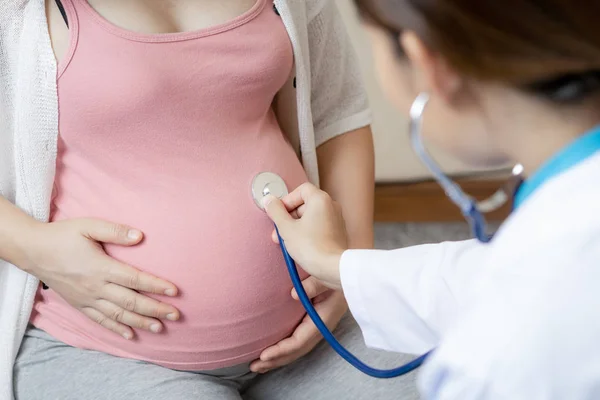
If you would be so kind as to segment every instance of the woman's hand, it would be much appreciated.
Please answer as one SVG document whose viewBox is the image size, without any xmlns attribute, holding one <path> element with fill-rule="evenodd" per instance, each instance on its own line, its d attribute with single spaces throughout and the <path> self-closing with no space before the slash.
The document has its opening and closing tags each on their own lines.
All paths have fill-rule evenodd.
<svg viewBox="0 0 600 400">
<path fill-rule="evenodd" d="M 176 320 L 180 317 L 178 310 L 169 305 L 150 298 L 137 292 L 144 292 L 169 296 L 177 296 L 177 289 L 173 284 L 116 261 L 105 253 L 101 243 L 109 243 L 124 246 L 134 246 L 142 240 L 142 233 L 126 226 L 90 219 L 76 219 L 58 222 L 36 225 L 28 239 L 27 250 L 24 254 L 24 260 L 19 267 L 40 279 L 70 304 L 91 319 L 106 328 L 128 339 L 133 337 L 133 328 L 145 329 L 157 333 L 163 329 L 160 319 Z"/>
<path fill-rule="evenodd" d="M 324 338 L 307 314 L 291 336 L 264 350 L 260 355 L 260 359 L 253 362 L 250 367 L 253 372 L 263 373 L 289 364 L 311 352 L 320 342 Z M 333 291 L 323 285 L 313 277 L 309 277 L 303 281 L 303 286 L 307 294 L 311 299 L 317 312 L 331 332 L 335 329 L 347 311 L 347 305 L 342 293 Z M 296 291 L 292 289 L 292 298 L 299 300 Z"/>
<path fill-rule="evenodd" d="M 320 190 L 311 184 L 304 184 L 280 200 L 272 196 L 267 196 L 264 203 L 266 211 L 277 227 L 292 258 L 307 272 L 320 280 L 330 288 L 341 289 L 339 266 L 341 255 L 348 248 L 345 225 L 341 210 L 338 204 L 334 202 L 328 194 Z M 277 237 L 274 233 L 274 240 L 277 241 Z"/>
</svg>

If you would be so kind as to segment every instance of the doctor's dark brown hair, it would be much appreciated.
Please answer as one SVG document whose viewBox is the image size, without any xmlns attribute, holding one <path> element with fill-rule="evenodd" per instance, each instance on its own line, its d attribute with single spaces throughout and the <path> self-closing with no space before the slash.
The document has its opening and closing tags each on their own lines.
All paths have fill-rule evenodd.
<svg viewBox="0 0 600 400">
<path fill-rule="evenodd" d="M 367 23 L 375 24 L 392 34 L 396 44 L 402 30 L 413 30 L 431 50 L 439 53 L 459 73 L 472 78 L 517 87 L 546 99 L 561 103 L 576 103 L 600 92 L 600 1 L 578 0 L 355 0 L 361 15 Z"/>
</svg>

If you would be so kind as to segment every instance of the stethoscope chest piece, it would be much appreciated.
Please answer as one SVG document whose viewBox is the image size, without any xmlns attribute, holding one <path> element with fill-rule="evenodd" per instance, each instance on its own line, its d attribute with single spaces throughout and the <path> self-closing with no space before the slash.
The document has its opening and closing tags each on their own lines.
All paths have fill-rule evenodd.
<svg viewBox="0 0 600 400">
<path fill-rule="evenodd" d="M 281 199 L 288 194 L 288 189 L 283 179 L 277 174 L 269 172 L 263 172 L 256 175 L 253 179 L 251 187 L 252 196 L 255 203 L 261 210 L 264 210 L 263 203 L 263 198 L 269 194 Z"/>
</svg>

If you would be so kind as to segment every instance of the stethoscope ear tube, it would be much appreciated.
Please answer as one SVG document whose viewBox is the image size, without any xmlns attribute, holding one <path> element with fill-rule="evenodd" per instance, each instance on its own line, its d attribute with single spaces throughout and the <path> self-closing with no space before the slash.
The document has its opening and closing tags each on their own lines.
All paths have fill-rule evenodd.
<svg viewBox="0 0 600 400">
<path fill-rule="evenodd" d="M 317 313 L 311 301 L 303 287 L 295 262 L 288 252 L 284 242 L 276 225 L 275 227 L 276 231 L 282 253 L 293 285 L 297 292 L 300 301 L 309 316 L 320 332 L 328 343 L 336 352 L 339 355 L 358 370 L 372 377 L 384 379 L 398 377 L 409 373 L 421 366 L 430 353 L 429 352 L 404 365 L 397 368 L 386 370 L 377 369 L 366 365 L 341 345 Z"/>
<path fill-rule="evenodd" d="M 425 93 L 420 93 L 411 105 L 409 132 L 411 144 L 416 154 L 444 190 L 446 194 L 450 199 L 460 210 L 469 223 L 474 236 L 483 243 L 489 243 L 493 237 L 487 233 L 486 223 L 483 213 L 491 212 L 500 208 L 514 195 L 514 191 L 521 180 L 523 169 L 522 165 L 518 164 L 513 167 L 511 179 L 489 198 L 479 202 L 465 193 L 458 184 L 444 174 L 441 168 L 429 154 L 422 140 L 421 134 L 423 122 L 423 113 L 429 101 L 429 95 Z"/>
</svg>

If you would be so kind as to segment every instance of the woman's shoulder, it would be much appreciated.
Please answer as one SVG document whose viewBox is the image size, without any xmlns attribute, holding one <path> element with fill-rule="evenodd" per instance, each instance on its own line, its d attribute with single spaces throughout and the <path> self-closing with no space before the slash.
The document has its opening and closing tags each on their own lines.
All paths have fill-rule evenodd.
<svg viewBox="0 0 600 400">
<path fill-rule="evenodd" d="M 23 28 L 26 23 L 28 27 L 36 26 L 45 28 L 45 4 L 43 0 L 0 0 L 0 43 L 7 44 L 14 44 L 15 40 L 24 34 Z M 37 29 L 37 30 L 42 31 L 44 29 Z"/>
<path fill-rule="evenodd" d="M 287 4 L 292 13 L 297 12 L 303 12 L 306 17 L 308 21 L 312 20 L 315 16 L 319 14 L 328 3 L 334 2 L 334 0 L 283 0 L 281 1 Z"/>
<path fill-rule="evenodd" d="M 19 50 L 19 44 L 22 34 L 25 21 L 25 16 L 29 9 L 32 1 L 26 0 L 0 0 L 0 47 L 2 47 L 2 51 L 0 51 L 0 68 L 6 72 L 9 67 L 9 61 L 15 58 Z M 42 13 L 44 10 L 43 0 L 38 0 Z"/>
<path fill-rule="evenodd" d="M 0 3 L 0 29 L 3 30 L 10 28 L 10 22 L 16 18 L 22 18 L 29 6 L 37 6 L 42 10 L 44 10 L 44 0 L 2 0 Z"/>
</svg>

